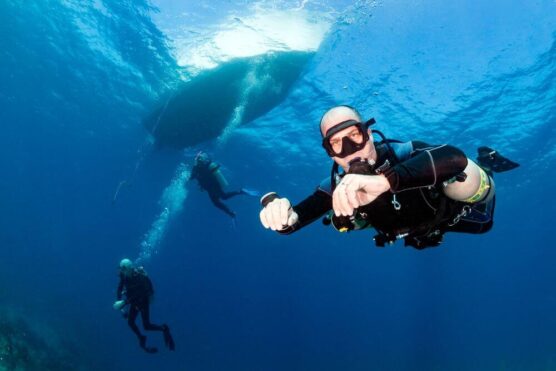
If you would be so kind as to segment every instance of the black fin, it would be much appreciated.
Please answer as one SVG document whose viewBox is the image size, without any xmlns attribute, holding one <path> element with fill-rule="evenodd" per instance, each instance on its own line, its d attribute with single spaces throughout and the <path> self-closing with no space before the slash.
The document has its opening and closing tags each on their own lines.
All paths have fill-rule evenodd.
<svg viewBox="0 0 556 371">
<path fill-rule="evenodd" d="M 139 337 L 140 347 L 148 353 L 153 354 L 158 352 L 158 349 L 155 347 L 150 347 L 146 346 L 146 343 L 147 337 L 143 335 L 139 335 Z"/>
<path fill-rule="evenodd" d="M 144 350 L 148 353 L 153 354 L 158 352 L 158 349 L 155 347 L 145 347 Z"/>
<path fill-rule="evenodd" d="M 478 164 L 486 170 L 490 172 L 499 173 L 511 170 L 516 168 L 520 166 L 519 164 L 508 159 L 503 156 L 498 152 L 488 147 L 484 146 L 478 148 L 478 155 L 477 160 Z"/>
<path fill-rule="evenodd" d="M 165 344 L 168 348 L 169 350 L 174 351 L 175 349 L 175 344 L 173 339 L 171 335 L 169 327 L 167 325 L 163 325 L 164 329 L 163 332 Z"/>
</svg>

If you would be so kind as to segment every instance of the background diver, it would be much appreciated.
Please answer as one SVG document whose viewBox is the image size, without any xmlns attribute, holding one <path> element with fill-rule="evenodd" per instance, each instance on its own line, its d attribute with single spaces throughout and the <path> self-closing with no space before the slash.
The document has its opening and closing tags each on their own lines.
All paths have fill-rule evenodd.
<svg viewBox="0 0 556 371">
<path fill-rule="evenodd" d="M 143 328 L 147 331 L 162 331 L 165 343 L 168 348 L 173 351 L 175 346 L 169 327 L 165 324 L 161 325 L 152 324 L 150 321 L 150 315 L 149 308 L 151 299 L 154 293 L 152 282 L 145 271 L 142 267 L 134 267 L 132 262 L 128 259 L 123 259 L 120 263 L 120 273 L 119 271 L 120 281 L 117 290 L 117 301 L 113 304 L 114 309 L 123 311 L 129 326 L 139 339 L 140 346 L 148 353 L 155 353 L 159 350 L 155 347 L 150 347 L 146 346 L 147 337 L 140 332 L 138 327 L 135 322 L 138 314 L 141 313 Z M 129 305 L 129 309 L 125 313 L 124 308 Z M 125 301 L 121 298 L 125 294 Z"/>
<path fill-rule="evenodd" d="M 199 187 L 208 193 L 209 197 L 214 205 L 221 210 L 228 214 L 231 218 L 235 218 L 235 212 L 233 211 L 225 204 L 222 201 L 238 195 L 258 196 L 258 192 L 243 188 L 238 191 L 225 192 L 228 185 L 228 183 L 220 170 L 220 165 L 213 161 L 206 153 L 201 151 L 196 155 L 194 164 L 189 180 L 197 180 Z"/>
<path fill-rule="evenodd" d="M 462 151 L 451 145 L 432 145 L 419 141 L 401 142 L 387 139 L 377 131 L 383 140 L 375 145 L 369 126 L 375 123 L 374 119 L 363 122 L 360 114 L 351 106 L 337 106 L 326 112 L 320 122 L 322 145 L 334 162 L 331 177 L 322 182 L 314 193 L 293 207 L 287 198 L 280 198 L 274 191 L 261 198 L 262 209 L 260 215 L 262 225 L 283 234 L 291 233 L 327 214 L 323 221 L 326 225 L 332 223 L 340 232 L 374 227 L 377 233 L 374 240 L 378 247 L 403 238 L 405 245 L 420 249 L 440 245 L 445 232 L 486 233 L 493 225 L 495 194 L 492 172 L 507 171 L 519 166 L 488 147 L 479 148 L 478 164 L 468 159 Z"/>
</svg>

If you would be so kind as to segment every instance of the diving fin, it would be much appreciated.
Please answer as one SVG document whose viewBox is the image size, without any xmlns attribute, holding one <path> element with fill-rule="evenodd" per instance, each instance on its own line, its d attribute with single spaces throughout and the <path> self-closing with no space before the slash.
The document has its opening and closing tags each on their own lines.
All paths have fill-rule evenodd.
<svg viewBox="0 0 556 371">
<path fill-rule="evenodd" d="M 150 347 L 146 346 L 146 343 L 147 337 L 143 335 L 140 335 L 139 337 L 140 347 L 146 351 L 148 353 L 153 354 L 158 352 L 158 349 L 155 347 Z"/>
<path fill-rule="evenodd" d="M 241 191 L 243 194 L 254 197 L 260 197 L 260 192 L 255 190 L 244 188 L 242 188 Z"/>
<path fill-rule="evenodd" d="M 511 170 L 516 168 L 520 166 L 519 164 L 508 159 L 503 156 L 498 152 L 488 147 L 484 146 L 478 148 L 478 154 L 477 161 L 479 165 L 489 172 L 499 173 Z"/>
<path fill-rule="evenodd" d="M 173 339 L 171 335 L 169 327 L 167 325 L 163 325 L 164 328 L 163 333 L 165 345 L 167 346 L 169 350 L 174 351 L 175 349 L 175 344 Z"/>
</svg>

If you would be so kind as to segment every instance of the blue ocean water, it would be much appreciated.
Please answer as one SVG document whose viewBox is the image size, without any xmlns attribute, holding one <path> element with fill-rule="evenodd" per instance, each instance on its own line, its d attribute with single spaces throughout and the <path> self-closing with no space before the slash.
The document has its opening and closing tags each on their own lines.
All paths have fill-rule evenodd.
<svg viewBox="0 0 556 371">
<path fill-rule="evenodd" d="M 556 183 L 551 171 L 556 157 L 556 1 L 437 1 L 218 1 L 187 3 L 169 0 L 65 0 L 33 1 L 5 0 L 0 3 L 0 245 L 0 311 L 21 317 L 36 333 L 74 354 L 76 369 L 115 370 L 556 370 L 556 300 L 552 219 L 556 209 L 551 193 Z M 517 170 L 497 176 L 497 209 L 494 229 L 486 235 L 448 235 L 441 248 L 419 251 L 397 246 L 375 249 L 369 233 L 340 234 L 318 223 L 290 236 L 278 236 L 260 227 L 257 199 L 235 198 L 227 202 L 239 215 L 235 227 L 194 184 L 182 187 L 194 154 L 200 149 L 208 150 L 219 162 L 232 187 L 247 186 L 264 192 L 274 190 L 294 200 L 302 200 L 329 173 L 330 163 L 320 146 L 317 122 L 324 111 L 339 102 L 357 106 L 365 116 L 376 117 L 380 129 L 391 138 L 455 144 L 473 158 L 478 145 L 490 145 L 521 164 Z M 253 122 L 241 123 L 241 109 L 230 112 L 230 131 L 212 141 L 182 151 L 155 147 L 142 122 L 175 90 L 198 74 L 235 58 L 252 58 L 270 51 L 307 51 L 315 53 L 283 101 Z M 165 352 L 160 334 L 149 335 L 149 341 L 162 349 L 156 356 L 143 353 L 122 317 L 112 309 L 117 281 L 117 264 L 122 257 L 140 258 L 154 283 L 156 294 L 151 310 L 153 322 L 170 324 L 177 344 L 176 353 Z M 6 353 L 0 342 L 0 369 Z M 126 180 L 113 203 L 116 190 Z M 249 88 L 257 88 L 261 76 Z"/>
</svg>

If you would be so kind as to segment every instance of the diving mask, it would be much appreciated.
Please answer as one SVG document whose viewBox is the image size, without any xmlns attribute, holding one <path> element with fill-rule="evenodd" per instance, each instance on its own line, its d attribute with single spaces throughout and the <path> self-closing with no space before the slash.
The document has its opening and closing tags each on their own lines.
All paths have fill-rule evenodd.
<svg viewBox="0 0 556 371">
<path fill-rule="evenodd" d="M 356 120 L 349 120 L 343 121 L 329 129 L 325 134 L 322 141 L 322 146 L 330 157 L 344 158 L 364 148 L 369 139 L 368 127 L 376 122 L 374 118 L 369 119 L 366 123 L 362 123 Z M 341 138 L 331 138 L 337 133 L 352 126 L 354 130 L 347 135 Z"/>
</svg>

